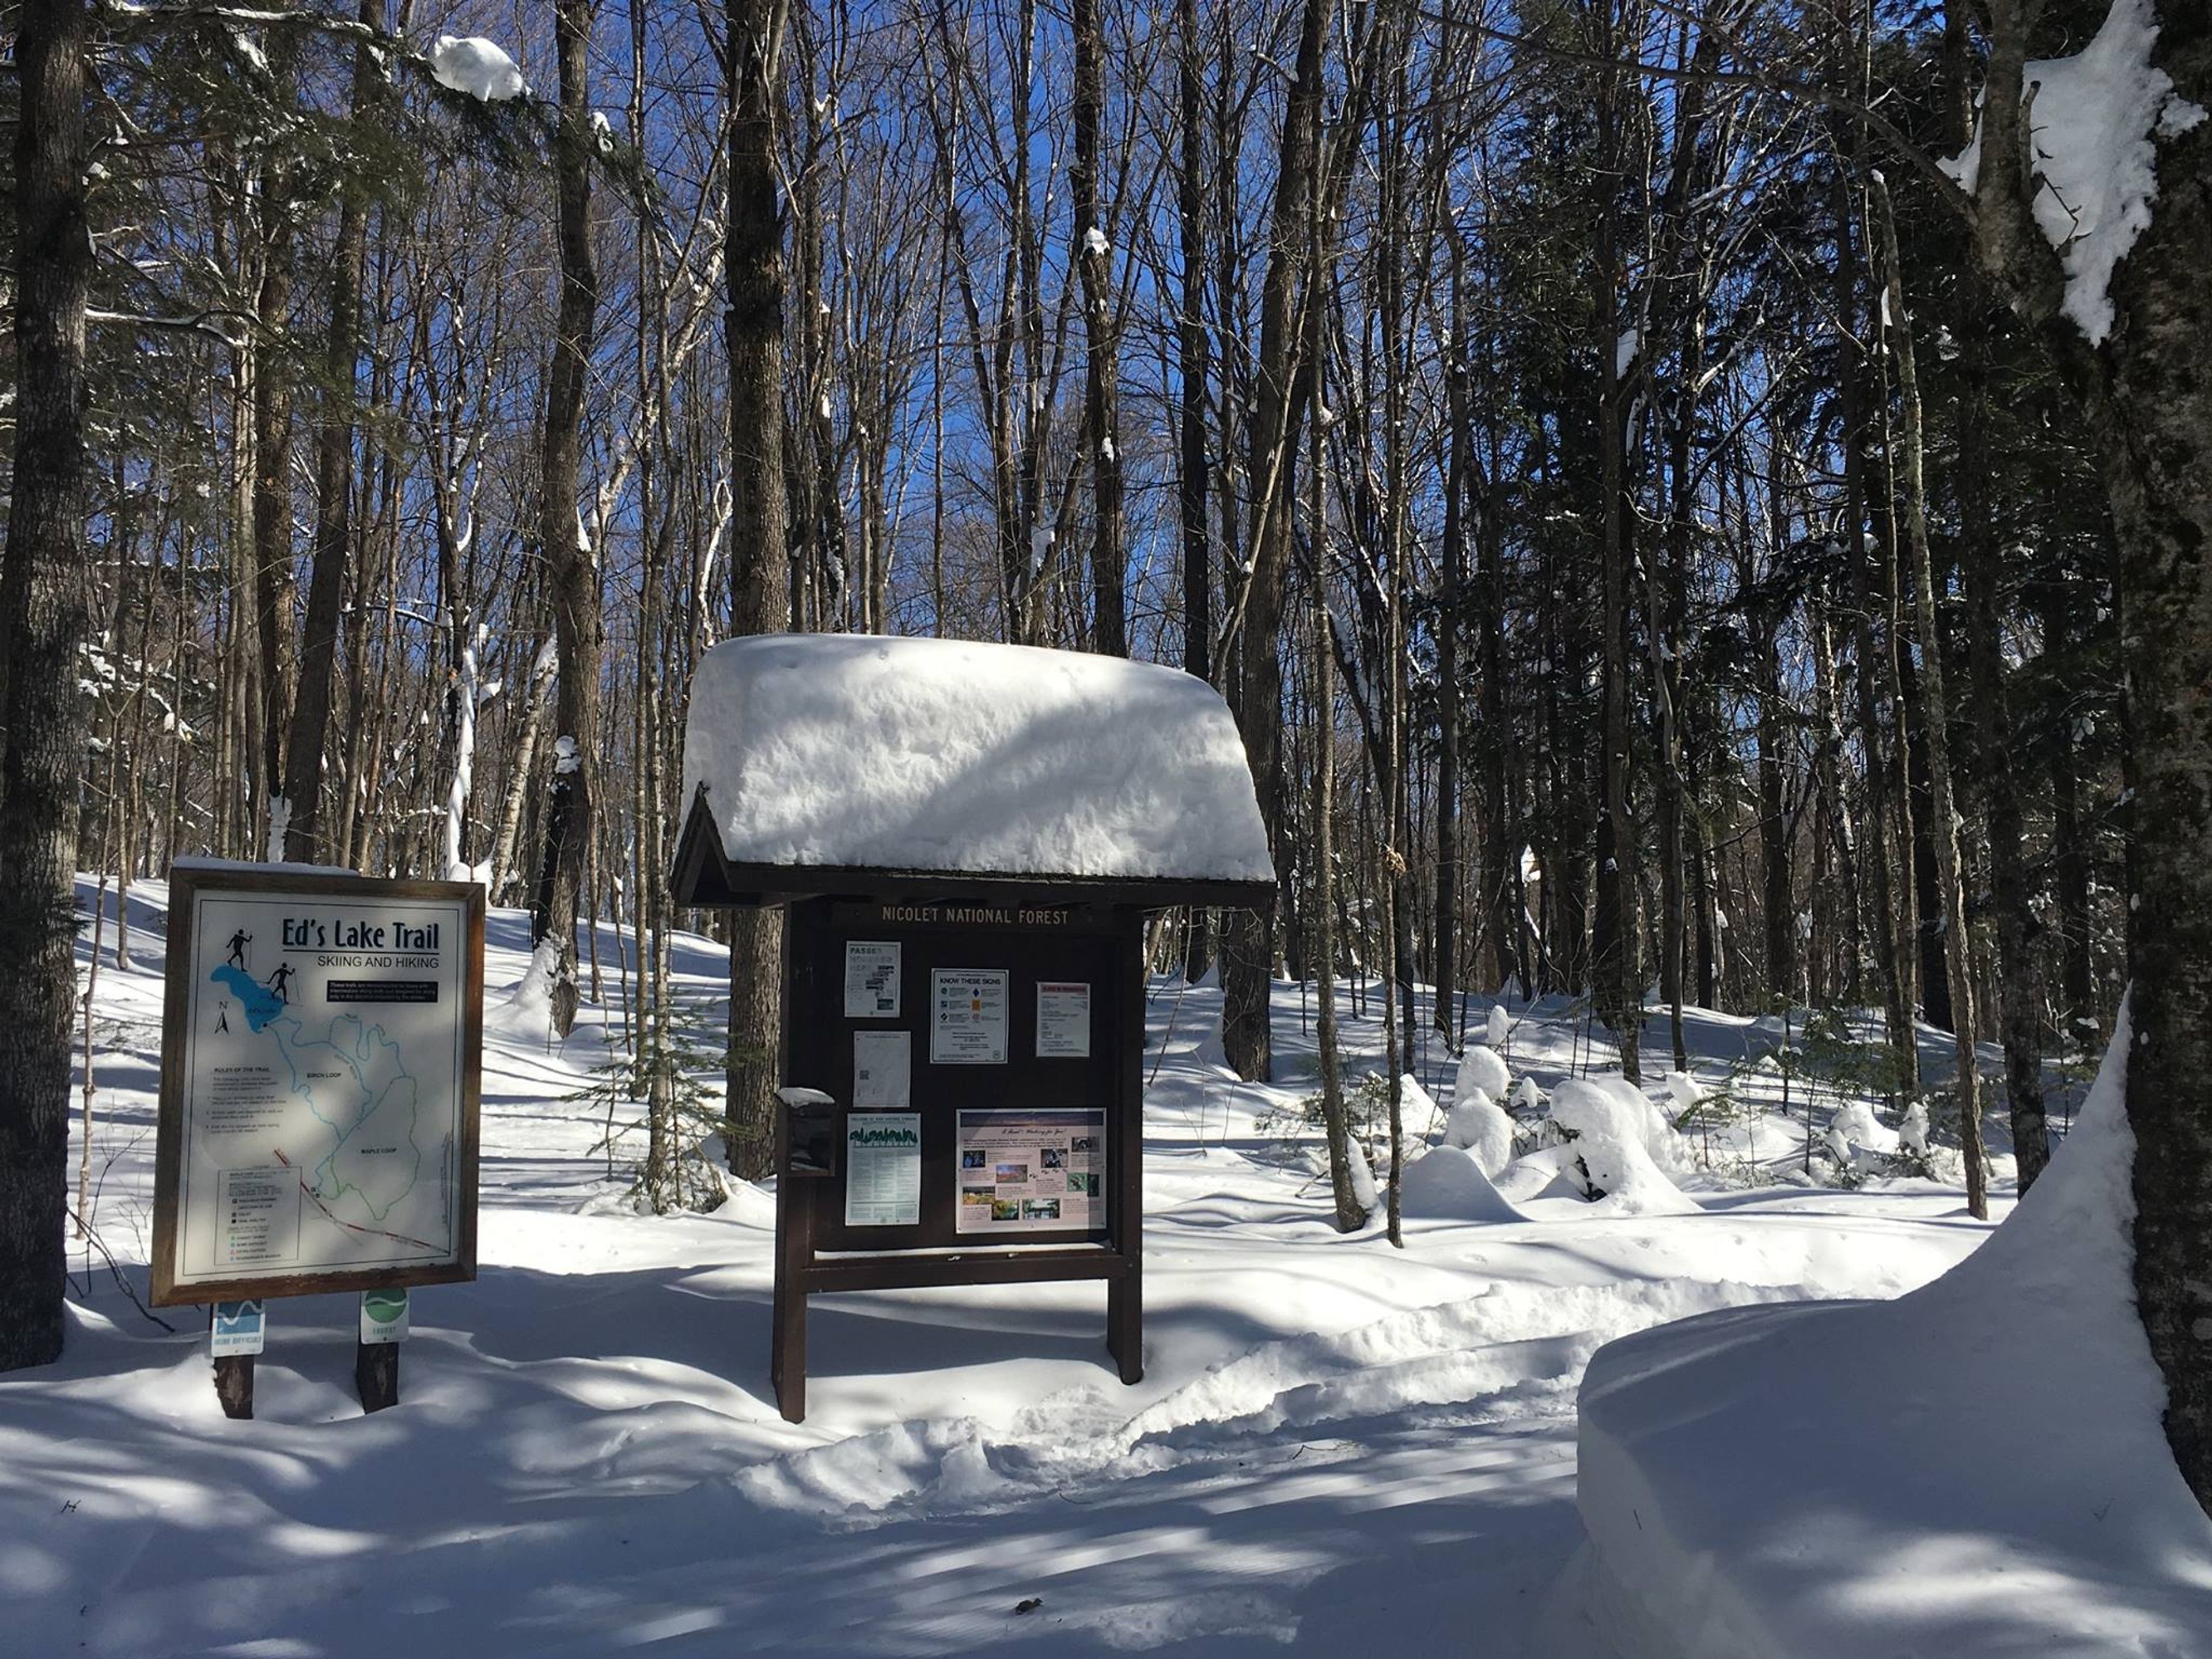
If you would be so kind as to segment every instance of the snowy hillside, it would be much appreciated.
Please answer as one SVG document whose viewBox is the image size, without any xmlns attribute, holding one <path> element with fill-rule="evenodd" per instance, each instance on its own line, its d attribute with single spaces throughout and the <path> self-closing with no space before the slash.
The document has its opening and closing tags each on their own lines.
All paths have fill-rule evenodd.
<svg viewBox="0 0 2212 1659">
<path fill-rule="evenodd" d="M 623 1204 L 630 1141 L 605 1152 L 605 1103 L 575 1099 L 621 1020 L 615 933 L 598 937 L 605 998 L 557 1052 L 526 1019 L 494 1017 L 485 1058 L 480 1281 L 416 1292 L 398 1408 L 364 1419 L 351 1395 L 352 1298 L 273 1302 L 253 1423 L 220 1416 L 195 1310 L 169 1311 L 170 1334 L 137 1313 L 94 1251 L 60 1365 L 0 1380 L 0 1565 L 13 1652 L 490 1655 L 1079 1651 L 1366 1652 L 1386 1627 L 1393 1653 L 1513 1655 L 1576 1547 L 1576 1387 L 1599 1346 L 1658 1322 L 1758 1302 L 1898 1296 L 1958 1263 L 1984 1237 L 1952 1187 L 1873 1175 L 1854 1188 L 1787 1184 L 1805 1159 L 1805 1121 L 1771 1114 L 1755 1023 L 1700 1016 L 1693 1099 L 1726 1085 L 1736 1104 L 1675 1139 L 1680 1214 L 1587 1204 L 1559 1179 L 1508 1170 L 1512 1222 L 1408 1214 L 1406 1249 L 1332 1231 L 1311 1146 L 1283 1126 L 1313 1085 L 1297 988 L 1278 988 L 1278 1087 L 1239 1085 L 1218 1062 L 1217 992 L 1157 984 L 1148 1034 L 1146 1380 L 1124 1389 L 1105 1367 L 1096 1286 L 1031 1286 L 825 1297 L 813 1307 L 809 1421 L 783 1423 L 766 1381 L 773 1196 L 743 1186 L 713 1215 L 641 1218 Z M 93 1171 L 100 1241 L 140 1295 L 149 1234 L 161 888 L 133 890 L 131 970 L 103 959 L 98 991 Z M 1589 1041 L 1577 1009 L 1510 1010 L 1502 1054 L 1516 1094 L 1552 1093 Z M 527 968 L 524 918 L 495 912 L 487 975 L 494 1003 Z M 678 950 L 679 988 L 714 1018 L 723 957 L 702 939 Z M 1413 1058 L 1439 1121 L 1408 1121 L 1443 1139 L 1455 1068 L 1432 1034 Z M 1381 1046 L 1373 1001 L 1346 1030 L 1370 1058 Z"/>
</svg>

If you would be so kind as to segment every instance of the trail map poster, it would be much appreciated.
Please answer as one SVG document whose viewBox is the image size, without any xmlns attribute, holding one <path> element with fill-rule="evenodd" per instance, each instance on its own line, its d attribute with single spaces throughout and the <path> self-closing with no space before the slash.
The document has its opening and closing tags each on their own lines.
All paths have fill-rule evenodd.
<svg viewBox="0 0 2212 1659">
<path fill-rule="evenodd" d="M 173 885 L 157 1170 L 154 1300 L 168 1304 L 461 1279 L 474 1277 L 477 1126 L 481 1038 L 483 895 L 476 884 L 384 881 L 246 869 L 177 872 Z"/>
<path fill-rule="evenodd" d="M 957 1112 L 959 1203 L 957 1231 L 963 1233 L 1012 1234 L 1073 1229 L 1099 1230 L 1107 1225 L 1104 1190 L 1106 1113 L 1102 1109 L 963 1110 Z"/>
</svg>

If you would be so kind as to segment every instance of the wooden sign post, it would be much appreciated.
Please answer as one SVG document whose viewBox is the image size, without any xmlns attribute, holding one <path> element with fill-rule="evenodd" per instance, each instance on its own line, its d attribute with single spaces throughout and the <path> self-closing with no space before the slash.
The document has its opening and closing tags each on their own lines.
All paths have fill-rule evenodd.
<svg viewBox="0 0 2212 1659">
<path fill-rule="evenodd" d="M 480 886 L 180 863 L 172 876 L 157 1149 L 152 1299 L 156 1305 L 210 1303 L 218 1394 L 228 1415 L 252 1415 L 252 1358 L 263 1344 L 262 1298 L 333 1291 L 366 1291 L 358 1378 L 368 1410 L 398 1400 L 397 1338 L 405 1331 L 405 1286 L 474 1279 L 484 908 Z"/>
</svg>

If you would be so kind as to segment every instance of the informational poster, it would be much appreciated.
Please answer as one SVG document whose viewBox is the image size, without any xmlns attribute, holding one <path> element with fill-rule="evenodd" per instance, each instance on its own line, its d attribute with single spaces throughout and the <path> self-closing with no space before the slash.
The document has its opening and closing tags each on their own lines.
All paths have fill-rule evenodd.
<svg viewBox="0 0 2212 1659">
<path fill-rule="evenodd" d="M 854 1079 L 853 1104 L 856 1109 L 904 1109 L 911 1105 L 911 1032 L 902 1030 L 860 1030 L 854 1033 Z"/>
<path fill-rule="evenodd" d="M 846 1199 L 844 1220 L 847 1226 L 908 1226 L 919 1224 L 921 1155 L 921 1115 L 917 1113 L 854 1112 L 846 1118 Z"/>
<path fill-rule="evenodd" d="M 481 1036 L 482 888 L 470 885 L 179 870 L 173 894 L 182 913 L 172 923 L 156 1200 L 155 1300 L 170 1304 L 474 1276 L 476 1104 Z"/>
<path fill-rule="evenodd" d="M 1091 1052 L 1091 988 L 1088 982 L 1040 981 L 1036 988 L 1036 1056 L 1040 1058 L 1089 1058 Z"/>
<path fill-rule="evenodd" d="M 931 1061 L 934 1064 L 1006 1064 L 1008 1058 L 1009 972 L 1004 969 L 933 969 L 932 973 L 932 1021 Z"/>
<path fill-rule="evenodd" d="M 976 1110 L 958 1111 L 958 1232 L 1011 1235 L 1072 1229 L 1097 1230 L 1105 1227 L 1106 1115 L 1103 1109 Z"/>
<path fill-rule="evenodd" d="M 901 947 L 898 942 L 872 942 L 850 941 L 845 946 L 844 1017 L 857 1019 L 895 1018 L 899 1017 Z"/>
</svg>

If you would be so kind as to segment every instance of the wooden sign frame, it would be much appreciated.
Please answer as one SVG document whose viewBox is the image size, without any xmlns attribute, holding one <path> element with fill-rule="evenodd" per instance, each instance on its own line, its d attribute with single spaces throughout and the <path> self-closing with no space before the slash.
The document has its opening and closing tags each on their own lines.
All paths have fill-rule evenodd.
<svg viewBox="0 0 2212 1659">
<path fill-rule="evenodd" d="M 150 1300 L 156 1307 L 469 1281 L 476 1279 L 486 898 L 480 884 L 373 878 L 249 866 L 179 866 L 171 873 L 157 1137 Z M 193 928 L 201 896 L 216 894 L 355 903 L 383 900 L 459 902 L 463 908 L 461 1042 L 453 1169 L 456 1192 L 454 1249 L 451 1261 L 285 1273 L 259 1272 L 179 1285 L 175 1277 L 184 1152 L 186 1025 L 192 1003 Z"/>
</svg>

